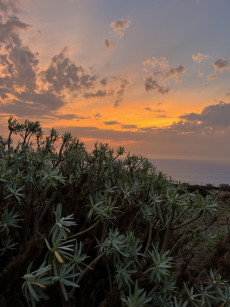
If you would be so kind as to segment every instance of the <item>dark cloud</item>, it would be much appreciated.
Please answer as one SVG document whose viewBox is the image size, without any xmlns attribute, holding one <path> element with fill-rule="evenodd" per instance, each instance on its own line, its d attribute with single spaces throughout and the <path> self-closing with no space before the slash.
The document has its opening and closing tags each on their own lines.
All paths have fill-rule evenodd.
<svg viewBox="0 0 230 307">
<path fill-rule="evenodd" d="M 115 43 L 111 42 L 107 39 L 105 39 L 104 42 L 105 47 L 109 49 L 114 49 L 117 45 Z"/>
<path fill-rule="evenodd" d="M 103 116 L 99 113 L 97 113 L 93 116 L 97 119 L 98 119 L 102 117 Z"/>
<path fill-rule="evenodd" d="M 165 81 L 171 78 L 175 77 L 177 79 L 177 83 L 178 82 L 182 80 L 181 75 L 183 73 L 186 71 L 185 67 L 182 65 L 177 66 L 179 67 L 174 68 L 170 68 L 163 77 L 163 81 Z"/>
<path fill-rule="evenodd" d="M 74 120 L 74 119 L 78 121 L 78 120 L 82 120 L 90 118 L 86 116 L 82 116 L 74 114 L 69 114 L 57 115 L 58 114 L 54 115 L 55 119 L 68 120 Z"/>
<path fill-rule="evenodd" d="M 127 20 L 121 19 L 117 21 L 112 21 L 110 24 L 110 26 L 113 30 L 115 34 L 117 34 L 121 37 L 125 36 L 124 35 L 124 31 L 128 28 L 129 28 L 131 21 L 132 20 Z"/>
<path fill-rule="evenodd" d="M 37 66 L 39 62 L 36 54 L 31 53 L 29 49 L 23 46 L 21 47 L 14 47 L 8 50 L 8 54 L 0 54 L 0 64 L 2 69 L 2 75 L 0 78 L 0 86 L 5 87 L 9 93 L 22 89 L 32 91 L 30 90 L 35 90 L 36 86 L 36 72 Z"/>
<path fill-rule="evenodd" d="M 63 90 L 67 90 L 74 91 L 78 93 L 83 90 L 87 90 L 94 87 L 96 76 L 87 72 L 83 67 L 77 66 L 66 56 L 67 48 L 64 48 L 60 53 L 52 58 L 51 63 L 48 69 L 42 73 L 43 80 L 49 84 L 49 87 L 57 93 L 61 93 Z"/>
<path fill-rule="evenodd" d="M 191 133 L 198 132 L 200 133 L 203 128 L 203 127 L 200 123 L 181 120 L 177 122 L 174 122 L 169 128 L 170 130 L 174 132 L 185 133 Z"/>
<path fill-rule="evenodd" d="M 128 80 L 124 79 L 121 80 L 121 84 L 119 88 L 119 89 L 116 94 L 116 99 L 114 103 L 114 107 L 118 107 L 120 104 L 123 98 L 125 91 L 128 86 L 130 82 Z"/>
<path fill-rule="evenodd" d="M 218 70 L 222 71 L 226 69 L 230 69 L 229 60 L 225 58 L 221 58 L 217 60 L 213 63 L 213 65 L 216 70 Z"/>
<path fill-rule="evenodd" d="M 153 112 L 151 111 L 153 110 L 149 107 L 147 107 L 143 108 L 147 111 Z"/>
<path fill-rule="evenodd" d="M 41 117 L 50 114 L 50 112 L 57 110 L 64 105 L 63 100 L 55 95 L 51 92 L 47 92 L 36 94 L 38 93 L 32 93 L 25 92 L 16 94 L 16 98 L 11 101 L 11 103 L 0 104 L 0 112 L 3 113 L 14 114 L 14 115 L 23 117 L 26 116 L 37 116 Z"/>
<path fill-rule="evenodd" d="M 108 81 L 107 78 L 104 78 L 100 80 L 100 83 L 105 86 L 106 86 Z"/>
<path fill-rule="evenodd" d="M 134 129 L 138 128 L 137 125 L 121 125 L 120 127 L 124 129 Z"/>
<path fill-rule="evenodd" d="M 159 109 L 155 109 L 154 112 L 160 113 L 165 112 L 165 110 Z"/>
<path fill-rule="evenodd" d="M 31 26 L 22 22 L 15 16 L 8 16 L 4 18 L 0 15 L 0 42 L 3 43 L 7 44 L 6 48 L 9 48 L 13 46 L 21 46 L 21 39 L 19 38 L 19 34 L 21 30 L 28 30 Z"/>
<path fill-rule="evenodd" d="M 230 92 L 229 92 L 225 94 L 227 95 L 225 96 L 230 96 Z"/>
<path fill-rule="evenodd" d="M 106 125 L 114 125 L 121 124 L 119 122 L 115 121 L 107 121 L 103 123 Z"/>
<path fill-rule="evenodd" d="M 88 99 L 89 98 L 93 98 L 102 97 L 100 98 L 107 96 L 109 96 L 115 93 L 114 92 L 113 90 L 108 91 L 104 90 L 99 90 L 96 92 L 92 92 L 84 93 L 84 95 L 83 96 Z"/>
<path fill-rule="evenodd" d="M 212 127 L 219 128 L 230 127 L 230 103 L 220 102 L 219 104 L 213 105 L 212 105 L 205 107 L 201 113 L 191 113 L 180 116 L 180 118 L 186 120 L 186 124 L 191 124 L 195 126 L 204 127 Z"/>
<path fill-rule="evenodd" d="M 170 89 L 168 87 L 164 87 L 159 84 L 156 80 L 153 80 L 153 77 L 148 77 L 145 81 L 145 88 L 146 92 L 153 91 L 155 91 L 161 94 L 165 94 L 169 92 Z"/>
</svg>

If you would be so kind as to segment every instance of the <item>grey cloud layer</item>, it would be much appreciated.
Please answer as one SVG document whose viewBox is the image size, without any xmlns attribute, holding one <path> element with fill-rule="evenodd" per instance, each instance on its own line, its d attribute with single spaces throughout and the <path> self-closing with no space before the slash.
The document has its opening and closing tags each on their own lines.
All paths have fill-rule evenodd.
<svg viewBox="0 0 230 307">
<path fill-rule="evenodd" d="M 193 122 L 197 125 L 197 122 L 204 127 L 208 126 L 211 127 L 217 127 L 221 128 L 230 127 L 230 103 L 228 103 L 220 102 L 219 104 L 207 106 L 203 110 L 200 114 L 198 113 L 193 113 L 185 114 L 179 118 L 184 119 L 188 122 Z"/>
</svg>

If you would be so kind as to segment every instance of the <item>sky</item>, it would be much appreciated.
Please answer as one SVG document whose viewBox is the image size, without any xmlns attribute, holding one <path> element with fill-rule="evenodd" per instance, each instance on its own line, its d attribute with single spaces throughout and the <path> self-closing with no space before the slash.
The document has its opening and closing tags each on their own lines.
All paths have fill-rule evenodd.
<svg viewBox="0 0 230 307">
<path fill-rule="evenodd" d="M 39 120 L 46 133 L 53 127 L 62 135 L 67 131 L 84 142 L 90 151 L 96 141 L 107 143 L 112 147 L 124 146 L 127 152 L 138 154 L 151 158 L 222 160 L 230 161 L 230 41 L 229 37 L 230 21 L 229 16 L 230 0 L 0 0 L 0 134 L 6 135 L 8 118 L 12 116 L 22 123 L 26 119 L 34 121 Z"/>
</svg>

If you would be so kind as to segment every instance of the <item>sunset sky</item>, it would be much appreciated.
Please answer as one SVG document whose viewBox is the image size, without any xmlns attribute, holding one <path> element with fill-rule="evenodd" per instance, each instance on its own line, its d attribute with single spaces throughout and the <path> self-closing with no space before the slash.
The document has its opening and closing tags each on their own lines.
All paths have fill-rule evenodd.
<svg viewBox="0 0 230 307">
<path fill-rule="evenodd" d="M 230 160 L 230 0 L 26 0 L 0 0 L 0 129 L 5 135 L 9 116 L 13 116 L 22 122 L 26 119 L 39 120 L 46 132 L 54 126 L 61 134 L 68 131 L 85 142 L 90 150 L 97 140 L 106 142 L 115 147 L 122 145 L 129 151 L 152 158 L 174 158 Z"/>
</svg>

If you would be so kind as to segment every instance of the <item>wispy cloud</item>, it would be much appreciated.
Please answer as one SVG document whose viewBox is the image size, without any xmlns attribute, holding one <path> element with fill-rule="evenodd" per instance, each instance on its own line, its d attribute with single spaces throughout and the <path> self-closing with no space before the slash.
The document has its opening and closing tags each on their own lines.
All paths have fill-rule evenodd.
<svg viewBox="0 0 230 307">
<path fill-rule="evenodd" d="M 149 107 L 145 107 L 144 110 L 152 112 L 154 111 Z"/>
<path fill-rule="evenodd" d="M 214 80 L 218 78 L 218 75 L 214 72 L 212 73 L 207 76 L 207 80 Z"/>
<path fill-rule="evenodd" d="M 107 125 L 116 125 L 121 124 L 117 121 L 105 121 L 104 124 Z"/>
<path fill-rule="evenodd" d="M 143 70 L 149 73 L 150 77 L 149 75 L 145 80 L 145 88 L 146 92 L 153 91 L 157 92 L 161 94 L 165 94 L 169 92 L 171 89 L 163 84 L 168 80 L 172 78 L 176 78 L 176 81 L 179 82 L 182 80 L 182 75 L 186 70 L 184 66 L 180 65 L 176 67 L 170 67 L 168 60 L 164 57 L 160 57 L 162 58 L 158 59 L 155 57 L 148 57 L 150 58 L 145 58 L 142 62 Z"/>
<path fill-rule="evenodd" d="M 55 114 L 48 117 L 52 118 L 53 117 L 54 119 L 67 120 L 71 120 L 69 121 L 76 120 L 76 121 L 88 119 L 91 117 L 87 116 L 80 115 L 74 114 Z"/>
<path fill-rule="evenodd" d="M 147 57 L 149 58 L 145 58 L 142 62 L 142 65 L 145 66 L 151 66 L 149 67 L 154 68 L 158 66 L 162 69 L 167 69 L 169 66 L 168 60 L 164 57 L 162 57 L 159 59 L 158 59 L 155 57 Z"/>
<path fill-rule="evenodd" d="M 15 14 L 19 12 L 21 9 L 20 10 L 21 5 L 23 2 L 23 0 L 0 0 L 0 11 L 2 11 L 4 13 L 10 13 L 8 14 L 12 13 Z"/>
<path fill-rule="evenodd" d="M 130 125 L 132 124 L 128 125 L 126 125 L 128 124 L 124 125 L 119 126 L 124 129 L 136 129 L 139 127 L 136 125 Z"/>
<path fill-rule="evenodd" d="M 105 39 L 104 42 L 105 47 L 108 49 L 114 49 L 117 45 L 115 43 L 111 42 L 107 39 Z"/>
<path fill-rule="evenodd" d="M 168 70 L 165 74 L 162 79 L 164 80 L 162 81 L 166 81 L 171 78 L 175 77 L 178 83 L 179 82 L 182 80 L 181 74 L 185 72 L 186 70 L 184 66 L 183 65 L 179 65 L 178 67 L 173 68 L 173 67 Z"/>
<path fill-rule="evenodd" d="M 122 79 L 121 82 L 120 86 L 116 93 L 116 98 L 114 103 L 114 107 L 118 107 L 120 104 L 122 100 L 125 93 L 125 91 L 130 83 L 128 80 L 124 79 Z"/>
<path fill-rule="evenodd" d="M 84 95 L 83 96 L 88 99 L 89 98 L 96 98 L 100 97 L 100 98 L 113 95 L 114 94 L 114 90 L 107 91 L 105 90 L 99 90 L 95 92 L 88 92 L 84 93 Z"/>
<path fill-rule="evenodd" d="M 124 35 L 124 33 L 126 29 L 128 29 L 131 23 L 131 20 L 130 20 L 121 19 L 117 21 L 113 21 L 110 23 L 110 27 L 114 30 L 112 31 L 119 36 L 121 39 Z"/>
<path fill-rule="evenodd" d="M 198 62 L 196 63 L 201 63 L 204 59 L 208 57 L 208 55 L 200 53 L 195 53 L 197 54 L 193 54 L 192 57 L 193 61 Z"/>
</svg>

